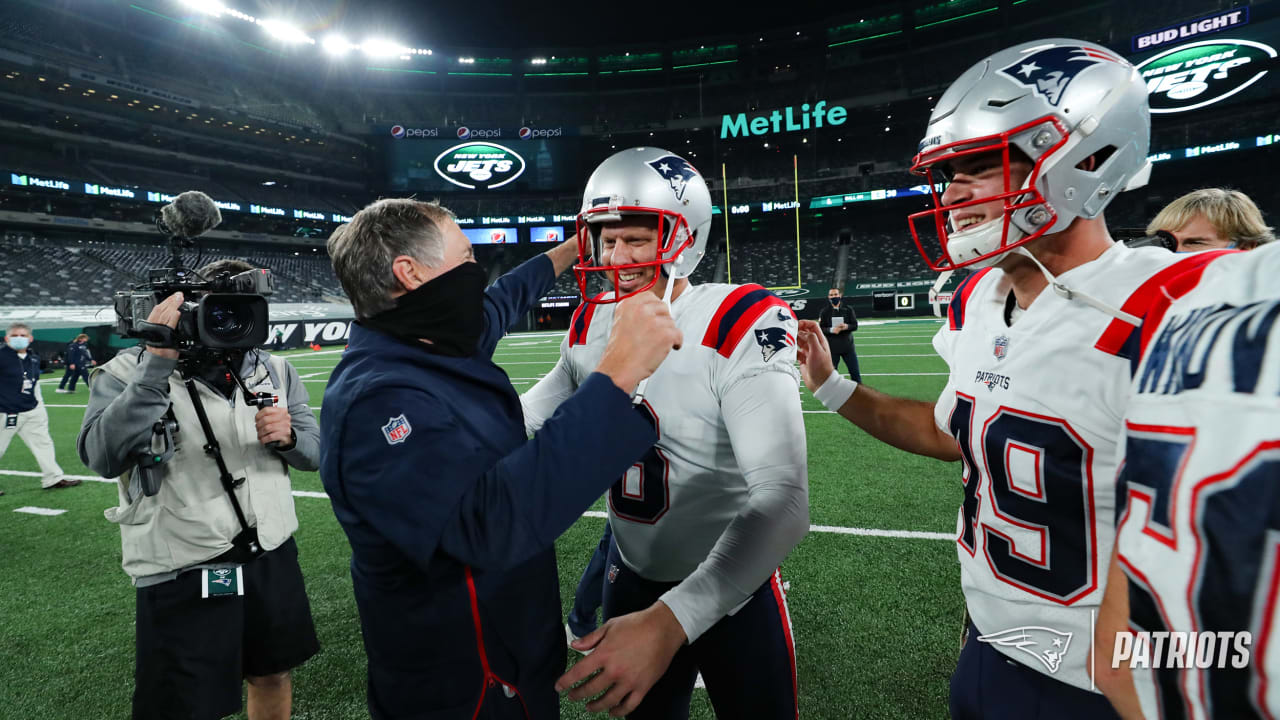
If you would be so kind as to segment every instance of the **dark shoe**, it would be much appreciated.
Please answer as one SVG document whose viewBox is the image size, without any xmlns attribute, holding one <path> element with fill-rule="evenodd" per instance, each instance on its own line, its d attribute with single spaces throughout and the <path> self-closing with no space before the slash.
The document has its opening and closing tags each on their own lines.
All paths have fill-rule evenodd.
<svg viewBox="0 0 1280 720">
<path fill-rule="evenodd" d="M 4 491 L 2 490 L 0 490 L 0 496 L 2 496 L 4 495 Z"/>
<path fill-rule="evenodd" d="M 57 483 L 44 489 L 57 489 L 74 487 L 82 484 L 82 480 L 68 478 L 64 478 Z"/>
</svg>

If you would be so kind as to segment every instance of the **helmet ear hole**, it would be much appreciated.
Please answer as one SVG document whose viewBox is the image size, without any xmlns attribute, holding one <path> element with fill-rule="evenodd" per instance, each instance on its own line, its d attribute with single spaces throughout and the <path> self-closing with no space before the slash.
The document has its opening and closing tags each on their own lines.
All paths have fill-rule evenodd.
<svg viewBox="0 0 1280 720">
<path fill-rule="evenodd" d="M 1108 146 L 1102 148 L 1079 163 L 1076 168 L 1086 172 L 1096 173 L 1117 150 L 1116 146 Z"/>
</svg>

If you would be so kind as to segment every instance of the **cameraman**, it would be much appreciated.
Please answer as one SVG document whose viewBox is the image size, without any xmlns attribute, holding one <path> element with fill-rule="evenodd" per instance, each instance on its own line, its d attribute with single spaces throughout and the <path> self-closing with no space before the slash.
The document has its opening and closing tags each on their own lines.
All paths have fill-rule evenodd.
<svg viewBox="0 0 1280 720">
<path fill-rule="evenodd" d="M 173 349 L 148 347 L 125 351 L 94 370 L 89 403 L 77 445 L 84 464 L 106 477 L 119 476 L 119 506 L 106 510 L 106 518 L 120 525 L 124 568 L 136 587 L 136 655 L 132 718 L 220 718 L 240 710 L 242 681 L 247 678 L 249 720 L 288 719 L 291 708 L 291 671 L 319 650 L 292 534 L 298 528 L 287 466 L 313 472 L 319 461 L 319 430 L 304 386 L 292 365 L 261 350 L 232 351 L 226 362 L 199 363 Z M 173 457 L 150 468 L 161 480 L 156 495 L 144 495 L 138 460 L 150 463 L 163 451 L 164 437 L 153 429 L 170 411 L 178 426 Z M 179 291 L 157 304 L 147 321 L 176 329 L 184 296 Z M 234 491 L 235 506 L 220 479 L 219 468 L 203 448 L 216 438 L 231 476 L 245 479 Z M 277 395 L 277 406 L 258 409 L 249 403 L 226 370 L 233 367 L 250 391 Z M 242 260 L 221 260 L 199 269 L 206 278 L 254 269 Z M 206 439 L 184 379 L 193 377 L 214 438 Z"/>
</svg>

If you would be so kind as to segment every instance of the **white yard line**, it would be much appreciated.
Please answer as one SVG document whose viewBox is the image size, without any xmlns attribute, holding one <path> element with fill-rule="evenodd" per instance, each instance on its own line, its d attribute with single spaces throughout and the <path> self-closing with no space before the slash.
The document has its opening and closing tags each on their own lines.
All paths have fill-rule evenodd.
<svg viewBox="0 0 1280 720">
<path fill-rule="evenodd" d="M 48 516 L 56 516 L 65 513 L 66 509 L 55 509 L 31 506 L 22 506 L 24 507 L 15 508 L 14 512 Z"/>
<path fill-rule="evenodd" d="M 815 532 L 875 537 L 912 539 L 953 540 L 955 535 L 946 533 L 904 530 L 895 530 L 817 525 L 810 525 L 810 531 Z M 87 481 L 114 484 L 116 480 L 89 475 L 66 475 L 63 477 Z M 296 497 L 327 499 L 328 495 L 322 492 L 293 490 L 292 495 Z M 27 477 L 40 477 L 41 473 L 32 471 L 0 470 L 0 475 Z M 607 514 L 601 511 L 585 511 L 583 517 L 606 518 Z"/>
</svg>

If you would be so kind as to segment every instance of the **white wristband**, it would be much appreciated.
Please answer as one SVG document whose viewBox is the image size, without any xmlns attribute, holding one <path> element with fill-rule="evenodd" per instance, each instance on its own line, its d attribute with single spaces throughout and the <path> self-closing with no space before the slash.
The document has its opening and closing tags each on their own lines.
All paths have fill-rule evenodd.
<svg viewBox="0 0 1280 720">
<path fill-rule="evenodd" d="M 828 410 L 837 411 L 846 403 L 858 386 L 858 382 L 844 377 L 834 369 L 821 386 L 813 393 L 815 398 Z"/>
</svg>

